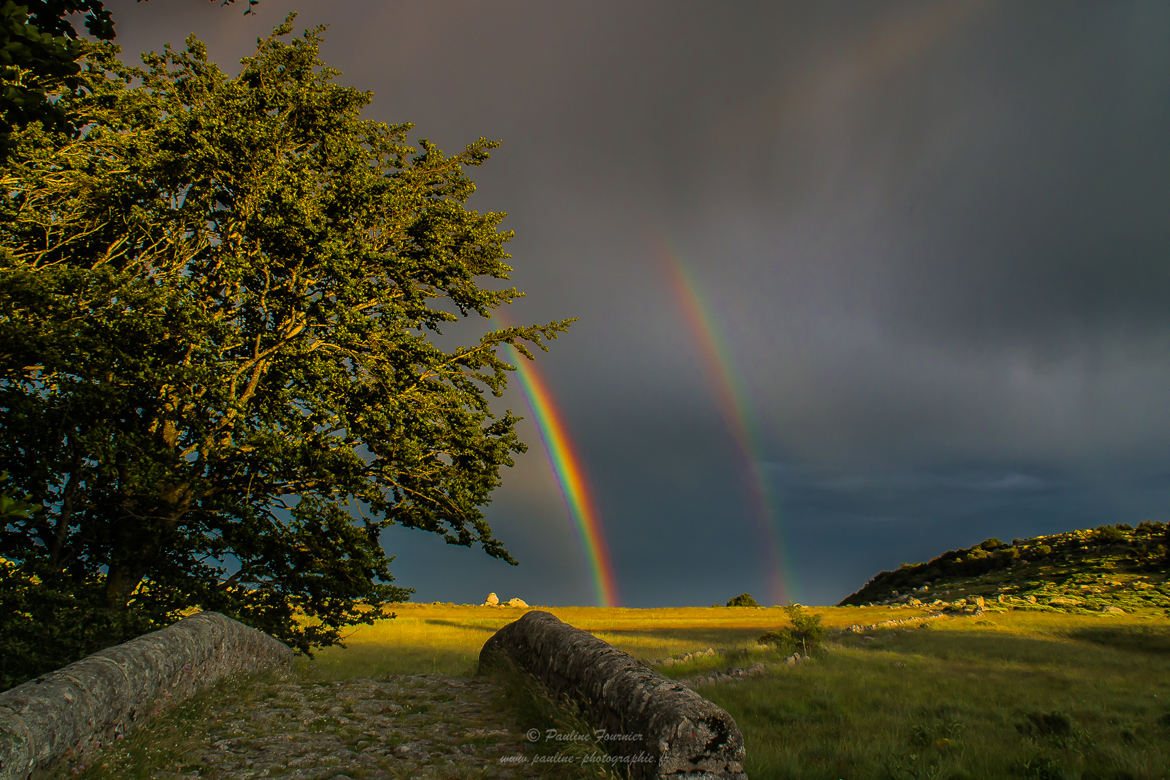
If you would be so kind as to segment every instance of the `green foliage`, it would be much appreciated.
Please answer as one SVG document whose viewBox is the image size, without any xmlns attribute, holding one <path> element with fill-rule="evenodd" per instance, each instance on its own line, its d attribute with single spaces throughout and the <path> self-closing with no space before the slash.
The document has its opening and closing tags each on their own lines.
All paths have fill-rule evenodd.
<svg viewBox="0 0 1170 780">
<path fill-rule="evenodd" d="M 139 611 L 109 608 L 102 597 L 98 581 L 92 580 L 88 583 L 64 583 L 49 570 L 37 565 L 19 565 L 0 559 L 0 690 L 4 690 L 47 671 L 61 667 L 121 640 L 150 630 L 154 625 L 147 615 Z"/>
<path fill-rule="evenodd" d="M 798 650 L 806 655 L 816 650 L 822 642 L 825 630 L 822 624 L 822 616 L 808 611 L 799 604 L 789 604 L 785 608 L 792 625 L 773 632 L 767 632 L 756 640 L 761 644 L 772 644 L 777 645 L 785 650 Z"/>
<path fill-rule="evenodd" d="M 730 599 L 726 604 L 727 607 L 760 607 L 758 603 L 750 593 L 743 593 Z"/>
<path fill-rule="evenodd" d="M 817 648 L 823 638 L 824 630 L 821 624 L 822 620 L 821 615 L 808 612 L 801 605 L 789 605 L 785 608 L 792 625 L 791 634 L 794 644 L 799 644 L 806 655 Z"/>
<path fill-rule="evenodd" d="M 78 119 L 79 133 L 33 123 L 16 129 L 0 192 L 0 462 L 15 486 L 45 511 L 5 518 L 0 553 L 18 568 L 7 588 L 14 604 L 52 603 L 56 592 L 124 617 L 104 622 L 106 642 L 170 621 L 189 606 L 218 610 L 271 633 L 300 650 L 338 642 L 342 627 L 375 619 L 383 603 L 405 599 L 410 591 L 393 585 L 380 535 L 390 525 L 420 529 L 512 562 L 481 514 L 505 467 L 524 446 L 515 433 L 516 417 L 490 410 L 486 393 L 501 394 L 510 367 L 499 354 L 510 343 L 527 358 L 570 322 L 492 330 L 458 347 L 442 328 L 474 314 L 484 318 L 522 293 L 480 285 L 509 278 L 501 213 L 478 213 L 464 205 L 476 187 L 464 171 L 485 161 L 495 144 L 482 138 L 450 157 L 425 140 L 407 144 L 408 124 L 389 126 L 359 118 L 371 96 L 341 85 L 319 58 L 320 30 L 290 40 L 291 16 L 230 79 L 207 59 L 203 43 L 144 57 L 145 69 L 123 66 L 109 45 L 92 49 L 79 76 L 83 88 L 56 93 L 57 107 Z"/>
<path fill-rule="evenodd" d="M 32 512 L 42 508 L 38 505 L 28 503 L 30 496 L 26 494 L 22 496 L 13 495 L 7 488 L 8 476 L 7 472 L 0 472 L 0 521 L 19 520 L 27 520 Z"/>
<path fill-rule="evenodd" d="M 0 163 L 6 158 L 11 149 L 13 130 L 34 121 L 60 128 L 73 128 L 70 116 L 49 97 L 58 90 L 76 90 L 80 85 L 78 60 L 86 50 L 84 42 L 77 40 L 77 33 L 68 16 L 84 12 L 89 34 L 106 41 L 114 36 L 112 19 L 100 0 L 23 0 L 21 4 L 7 2 L 0 6 Z"/>
<path fill-rule="evenodd" d="M 1128 540 L 1128 536 L 1125 530 L 1119 526 L 1113 525 L 1104 525 L 1097 528 L 1093 533 L 1092 537 L 1097 543 L 1106 544 L 1120 543 Z"/>
<path fill-rule="evenodd" d="M 35 122 L 72 132 L 77 130 L 79 117 L 69 112 L 54 99 L 59 91 L 75 91 L 83 86 L 79 61 L 90 49 L 88 42 L 79 39 L 72 17 L 82 13 L 88 34 L 103 42 L 115 37 L 114 20 L 102 0 L 22 0 L 0 4 L 0 163 L 7 159 L 13 143 L 13 131 Z M 247 14 L 259 0 L 248 0 Z M 232 4 L 235 0 L 222 0 L 222 5 Z"/>
</svg>

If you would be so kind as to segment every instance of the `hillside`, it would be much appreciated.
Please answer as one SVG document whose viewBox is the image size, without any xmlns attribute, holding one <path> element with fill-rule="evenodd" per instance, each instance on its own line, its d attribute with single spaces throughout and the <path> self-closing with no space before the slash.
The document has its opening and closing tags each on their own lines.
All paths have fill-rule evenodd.
<svg viewBox="0 0 1170 780">
<path fill-rule="evenodd" d="M 1170 613 L 1170 528 L 1164 523 L 1144 522 L 1135 528 L 1122 524 L 1005 542 L 992 538 L 970 548 L 945 552 L 926 563 L 903 564 L 898 570 L 881 572 L 839 605 L 903 604 L 921 606 L 982 608 L 989 610 L 1016 609 L 1075 612 L 1094 611 L 1132 612 L 1154 609 Z"/>
</svg>

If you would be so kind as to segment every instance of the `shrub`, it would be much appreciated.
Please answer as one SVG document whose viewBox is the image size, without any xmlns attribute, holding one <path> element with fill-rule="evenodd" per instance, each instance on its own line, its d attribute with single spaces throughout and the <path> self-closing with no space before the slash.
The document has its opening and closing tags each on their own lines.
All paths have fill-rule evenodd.
<svg viewBox="0 0 1170 780">
<path fill-rule="evenodd" d="M 1015 547 L 1008 547 L 997 551 L 994 555 L 999 565 L 1005 567 L 1011 565 L 1019 559 L 1020 555 L 1020 550 Z"/>
<path fill-rule="evenodd" d="M 1096 542 L 1106 544 L 1117 543 L 1127 541 L 1128 537 L 1124 530 L 1115 525 L 1104 525 L 1097 528 L 1093 533 L 1091 538 Z"/>
<path fill-rule="evenodd" d="M 785 609 L 792 624 L 777 631 L 765 633 L 757 641 L 762 644 L 772 644 L 780 646 L 785 649 L 800 649 L 803 655 L 807 655 L 818 648 L 824 634 L 824 628 L 821 624 L 823 616 L 807 612 L 800 604 L 789 604 Z"/>
<path fill-rule="evenodd" d="M 993 550 L 1006 546 L 1002 541 L 995 537 L 991 537 L 980 543 L 979 547 L 985 550 Z"/>
<path fill-rule="evenodd" d="M 726 605 L 728 607 L 758 607 L 760 606 L 750 593 L 743 593 L 728 601 Z"/>
</svg>

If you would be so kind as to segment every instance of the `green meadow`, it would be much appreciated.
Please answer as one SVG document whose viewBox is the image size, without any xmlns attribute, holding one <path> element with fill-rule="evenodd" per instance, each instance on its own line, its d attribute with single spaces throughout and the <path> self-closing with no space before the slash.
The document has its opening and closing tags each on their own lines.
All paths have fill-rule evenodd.
<svg viewBox="0 0 1170 780">
<path fill-rule="evenodd" d="M 1170 623 L 1161 611 L 1136 614 L 1075 614 L 1017 611 L 952 616 L 859 633 L 844 631 L 845 627 L 928 614 L 910 607 L 851 607 L 809 608 L 824 619 L 826 639 L 808 662 L 788 665 L 785 650 L 759 646 L 756 638 L 789 622 L 782 608 L 694 608 L 624 609 L 545 607 L 561 619 L 589 631 L 676 678 L 763 662 L 767 672 L 758 677 L 697 687 L 699 692 L 731 712 L 745 736 L 748 775 L 755 778 L 1164 778 L 1170 771 Z M 395 606 L 397 618 L 354 630 L 343 648 L 331 648 L 297 662 L 295 674 L 324 680 L 414 673 L 474 675 L 480 647 L 494 631 L 526 610 L 437 604 Z M 204 700 L 126 740 L 149 742 L 159 756 L 158 743 L 183 732 L 182 718 L 207 717 L 215 708 Z M 543 727 L 531 719 L 555 716 L 510 697 L 501 702 L 501 721 Z M 716 652 L 681 664 L 662 665 L 659 660 L 709 648 Z M 150 767 L 139 766 L 134 773 L 150 777 Z"/>
</svg>

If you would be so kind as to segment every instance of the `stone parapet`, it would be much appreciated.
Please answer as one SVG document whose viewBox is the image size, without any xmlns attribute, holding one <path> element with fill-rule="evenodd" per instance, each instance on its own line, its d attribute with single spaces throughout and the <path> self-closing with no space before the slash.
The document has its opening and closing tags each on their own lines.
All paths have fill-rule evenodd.
<svg viewBox="0 0 1170 780">
<path fill-rule="evenodd" d="M 600 740 L 615 756 L 625 758 L 632 777 L 688 780 L 724 778 L 747 779 L 743 767 L 745 752 L 742 734 L 729 713 L 678 682 L 658 674 L 628 654 L 546 612 L 533 611 L 502 628 L 485 643 L 480 655 L 481 673 L 503 665 L 513 664 L 539 681 L 555 698 L 568 697 L 595 729 L 603 730 L 607 738 Z"/>
<path fill-rule="evenodd" d="M 218 613 L 204 612 L 188 617 L 170 626 L 101 651 L 68 666 L 0 693 L 0 780 L 25 779 L 36 769 L 46 767 L 64 758 L 85 753 L 128 733 L 139 721 L 228 675 L 253 672 L 291 662 L 292 650 L 271 637 Z"/>
</svg>

